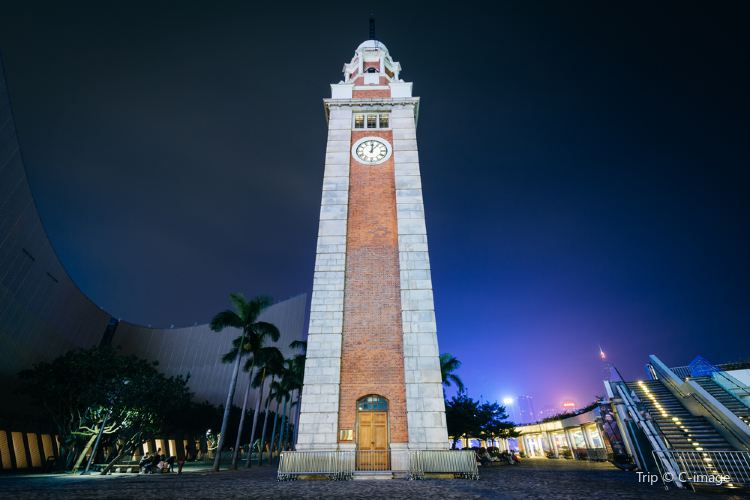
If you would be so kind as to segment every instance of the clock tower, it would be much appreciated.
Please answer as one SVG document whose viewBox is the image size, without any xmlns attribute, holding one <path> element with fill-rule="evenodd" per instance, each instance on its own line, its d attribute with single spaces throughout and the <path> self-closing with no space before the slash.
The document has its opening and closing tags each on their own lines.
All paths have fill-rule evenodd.
<svg viewBox="0 0 750 500">
<path fill-rule="evenodd" d="M 419 98 L 412 96 L 412 83 L 400 79 L 401 66 L 371 31 L 371 38 L 358 46 L 351 61 L 343 66 L 344 80 L 331 86 L 331 98 L 323 99 L 328 131 L 306 362 L 296 450 L 345 450 L 372 451 L 378 467 L 390 468 L 391 451 L 401 449 L 441 450 L 448 447 L 441 374 L 416 135 Z"/>
</svg>

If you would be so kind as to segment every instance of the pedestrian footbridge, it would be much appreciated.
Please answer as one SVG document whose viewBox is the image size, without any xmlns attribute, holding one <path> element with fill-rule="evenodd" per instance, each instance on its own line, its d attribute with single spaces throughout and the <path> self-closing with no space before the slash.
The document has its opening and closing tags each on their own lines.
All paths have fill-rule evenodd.
<svg viewBox="0 0 750 500">
<path fill-rule="evenodd" d="M 624 381 L 613 368 L 613 376 L 605 382 L 613 424 L 609 429 L 608 440 L 633 462 L 633 466 L 664 478 L 665 486 L 674 485 L 679 487 L 709 484 L 727 487 L 750 486 L 750 387 L 750 369 L 733 370 L 729 367 L 715 366 L 699 356 L 688 366 L 670 368 L 652 354 L 646 367 L 648 380 Z"/>
</svg>

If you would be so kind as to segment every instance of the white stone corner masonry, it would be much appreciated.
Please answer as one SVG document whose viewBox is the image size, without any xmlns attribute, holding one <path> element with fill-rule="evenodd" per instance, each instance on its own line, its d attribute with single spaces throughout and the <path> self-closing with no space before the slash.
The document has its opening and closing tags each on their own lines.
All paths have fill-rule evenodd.
<svg viewBox="0 0 750 500">
<path fill-rule="evenodd" d="M 431 278 L 416 137 L 415 104 L 395 105 L 391 112 L 391 125 L 393 130 L 395 175 L 398 231 L 406 394 L 409 449 L 448 449 L 448 439 L 445 415 Z"/>
<path fill-rule="evenodd" d="M 337 433 L 344 296 L 347 219 L 349 180 L 349 148 L 351 140 L 352 111 L 349 107 L 331 106 L 318 236 L 304 380 L 302 394 L 298 437 L 296 450 L 337 450 L 338 437 Z"/>
</svg>

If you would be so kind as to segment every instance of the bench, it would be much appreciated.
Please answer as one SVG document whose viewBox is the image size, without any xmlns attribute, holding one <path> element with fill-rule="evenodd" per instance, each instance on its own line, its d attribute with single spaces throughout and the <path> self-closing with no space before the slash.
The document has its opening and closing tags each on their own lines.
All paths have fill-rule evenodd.
<svg viewBox="0 0 750 500">
<path fill-rule="evenodd" d="M 123 462 L 113 466 L 108 473 L 133 473 L 138 474 L 140 471 L 140 465 L 136 462 Z M 101 472 L 108 464 L 92 464 L 90 470 L 95 471 Z"/>
</svg>

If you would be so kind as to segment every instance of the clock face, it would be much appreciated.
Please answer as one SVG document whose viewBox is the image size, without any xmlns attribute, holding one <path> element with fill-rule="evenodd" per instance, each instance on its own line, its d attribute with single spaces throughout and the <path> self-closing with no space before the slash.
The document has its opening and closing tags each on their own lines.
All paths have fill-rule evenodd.
<svg viewBox="0 0 750 500">
<path fill-rule="evenodd" d="M 385 160 L 389 152 L 388 148 L 384 142 L 376 139 L 366 139 L 355 146 L 355 154 L 359 160 L 365 163 L 379 163 Z"/>
</svg>

